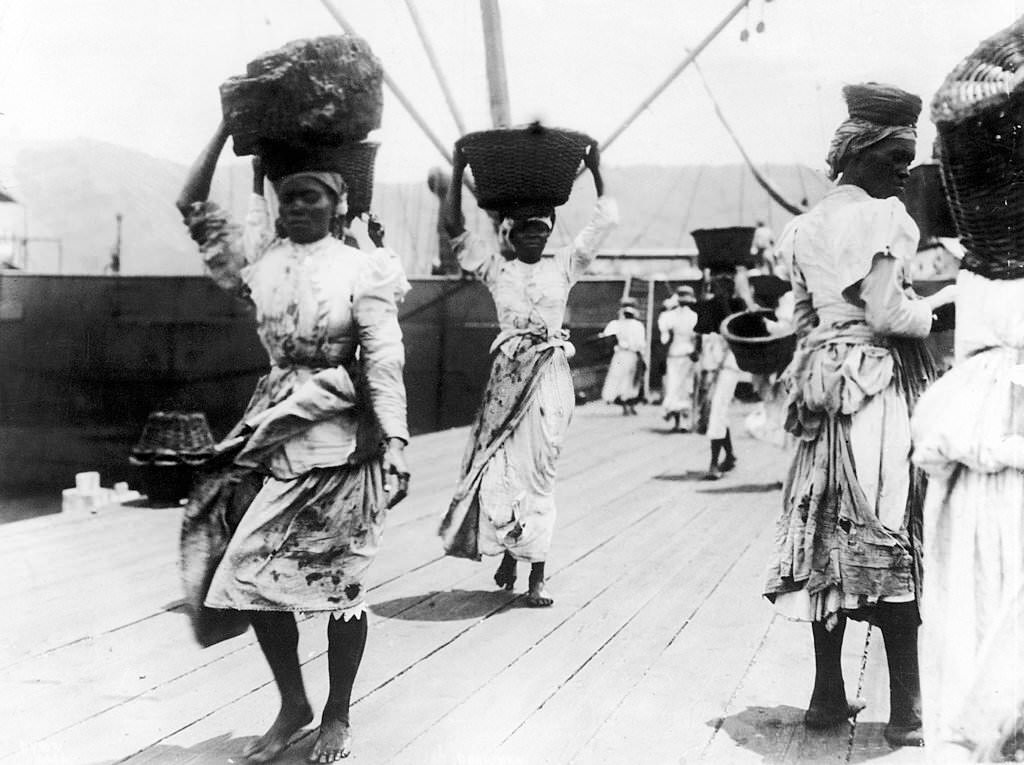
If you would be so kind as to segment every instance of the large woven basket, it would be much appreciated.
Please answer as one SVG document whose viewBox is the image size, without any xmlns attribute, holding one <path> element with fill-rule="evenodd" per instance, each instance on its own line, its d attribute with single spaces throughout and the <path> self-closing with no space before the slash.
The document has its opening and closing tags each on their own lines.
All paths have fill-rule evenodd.
<svg viewBox="0 0 1024 765">
<path fill-rule="evenodd" d="M 935 237 L 957 237 L 956 227 L 943 186 L 940 165 L 933 163 L 918 165 L 910 171 L 905 194 L 905 203 L 908 212 L 918 225 L 922 241 Z"/>
<path fill-rule="evenodd" d="M 796 335 L 792 332 L 784 335 L 770 335 L 764 322 L 765 318 L 775 319 L 772 311 L 744 311 L 729 316 L 722 323 L 720 332 L 728 343 L 741 370 L 755 374 L 769 374 L 783 371 L 793 358 L 797 343 Z"/>
<path fill-rule="evenodd" d="M 689 232 L 695 241 L 698 251 L 698 269 L 735 269 L 738 265 L 752 268 L 759 265 L 758 258 L 751 250 L 755 228 L 751 227 L 726 227 L 722 228 L 700 229 Z"/>
<path fill-rule="evenodd" d="M 943 179 L 952 215 L 967 253 L 961 266 L 992 279 L 1024 279 L 1024 88 L 1024 18 L 985 41 L 947 76 L 932 102 L 932 117 L 938 128 L 940 157 Z"/>
<path fill-rule="evenodd" d="M 275 180 L 287 174 L 304 170 L 331 170 L 341 173 L 347 186 L 348 215 L 350 219 L 371 210 L 374 179 L 375 159 L 379 144 L 372 141 L 361 141 L 329 146 L 308 146 L 270 141 L 263 141 L 257 150 L 263 161 L 268 179 Z"/>
<path fill-rule="evenodd" d="M 505 211 L 532 205 L 558 207 L 567 201 L 585 155 L 594 140 L 585 134 L 568 130 L 544 127 L 536 123 L 523 127 L 482 131 L 468 134 L 459 139 L 456 145 L 464 154 L 473 176 L 479 206 L 487 210 Z"/>
</svg>

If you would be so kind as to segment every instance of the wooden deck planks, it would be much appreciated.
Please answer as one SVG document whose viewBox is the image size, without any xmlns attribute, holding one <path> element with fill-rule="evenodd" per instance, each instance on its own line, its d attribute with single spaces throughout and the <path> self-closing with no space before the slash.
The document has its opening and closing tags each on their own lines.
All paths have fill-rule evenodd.
<svg viewBox="0 0 1024 765">
<path fill-rule="evenodd" d="M 369 598 L 374 615 L 367 652 L 354 692 L 355 763 L 845 762 L 849 734 L 808 734 L 800 723 L 812 672 L 809 627 L 777 619 L 759 596 L 786 455 L 734 434 L 741 462 L 736 472 L 716 484 L 694 481 L 708 459 L 705 438 L 667 433 L 652 407 L 624 419 L 613 408 L 594 405 L 579 408 L 560 465 L 558 524 L 548 572 L 556 604 L 552 609 L 522 609 L 526 567 L 516 593 L 497 592 L 491 579 L 496 560 L 479 563 L 443 557 L 436 535 L 437 520 L 449 501 L 467 435 L 466 428 L 416 437 L 409 448 L 414 494 L 390 516 L 384 550 L 372 569 Z M 0 761 L 16 763 L 236 763 L 247 739 L 264 731 L 277 706 L 276 690 L 251 633 L 204 651 L 193 644 L 185 615 L 169 607 L 181 596 L 175 567 L 180 509 L 127 508 L 85 517 L 52 516 L 0 526 L 0 539 L 10 546 L 18 586 L 0 599 L 20 620 L 12 635 L 0 641 Z M 880 738 L 887 710 L 884 653 L 876 630 L 865 681 L 871 705 L 856 728 L 850 761 L 921 762 L 920 752 L 891 753 Z M 324 617 L 300 619 L 300 654 L 314 707 L 326 696 Z M 848 692 L 855 692 L 864 633 L 849 625 L 846 657 Z M 278 762 L 301 763 L 313 738 L 306 730 Z"/>
</svg>

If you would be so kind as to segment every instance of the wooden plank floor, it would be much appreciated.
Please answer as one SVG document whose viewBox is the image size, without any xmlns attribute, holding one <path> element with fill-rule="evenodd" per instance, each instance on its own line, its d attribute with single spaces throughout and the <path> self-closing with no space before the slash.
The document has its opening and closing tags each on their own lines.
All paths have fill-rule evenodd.
<svg viewBox="0 0 1024 765">
<path fill-rule="evenodd" d="M 734 431 L 740 462 L 735 472 L 716 484 L 698 480 L 708 454 L 703 437 L 666 433 L 653 406 L 624 419 L 615 408 L 594 404 L 579 408 L 560 465 L 558 525 L 548 568 L 554 608 L 524 609 L 521 594 L 498 591 L 490 580 L 497 560 L 476 563 L 443 557 L 436 534 L 437 519 L 447 504 L 466 437 L 465 428 L 417 437 L 409 448 L 414 493 L 390 516 L 384 549 L 371 571 L 371 635 L 353 696 L 354 763 L 758 763 L 925 762 L 922 750 L 892 752 L 880 737 L 887 715 L 887 679 L 880 634 L 871 634 L 862 673 L 866 629 L 852 623 L 847 632 L 845 663 L 850 694 L 862 683 L 870 705 L 856 724 L 828 733 L 808 733 L 800 722 L 813 674 L 809 627 L 778 618 L 759 596 L 787 455 L 740 435 L 740 406 Z M 242 746 L 265 729 L 276 713 L 277 693 L 251 633 L 204 650 L 194 645 L 182 607 L 175 563 L 180 508 L 111 507 L 91 516 L 55 515 L 0 526 L 7 578 L 0 604 L 9 621 L 0 634 L 0 763 L 240 763 Z M 300 650 L 311 701 L 322 704 L 327 692 L 324 617 L 301 620 Z M 299 734 L 279 762 L 302 763 L 312 743 L 312 727 Z"/>
</svg>

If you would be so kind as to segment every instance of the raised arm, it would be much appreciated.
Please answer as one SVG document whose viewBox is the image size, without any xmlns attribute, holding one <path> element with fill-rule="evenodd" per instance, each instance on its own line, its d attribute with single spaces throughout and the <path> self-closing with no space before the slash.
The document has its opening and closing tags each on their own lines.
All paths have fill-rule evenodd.
<svg viewBox="0 0 1024 765">
<path fill-rule="evenodd" d="M 224 122 L 222 120 L 210 140 L 200 153 L 190 168 L 184 185 L 175 204 L 182 216 L 187 216 L 194 202 L 205 202 L 208 198 L 211 184 L 217 161 L 230 134 Z"/>
<path fill-rule="evenodd" d="M 442 223 L 449 236 L 454 239 L 465 232 L 465 221 L 462 209 L 462 195 L 463 177 L 466 165 L 465 155 L 457 144 L 453 150 L 453 162 L 452 177 L 449 184 L 445 201 L 442 212 Z"/>
<path fill-rule="evenodd" d="M 598 146 L 594 141 L 584 159 L 584 164 L 592 174 L 598 198 L 590 220 L 584 228 L 575 238 L 571 246 L 562 256 L 566 259 L 563 264 L 567 271 L 570 281 L 574 283 L 583 274 L 596 257 L 599 247 L 610 232 L 618 223 L 618 209 L 615 201 L 605 195 L 605 186 L 600 168 L 600 154 Z"/>
</svg>

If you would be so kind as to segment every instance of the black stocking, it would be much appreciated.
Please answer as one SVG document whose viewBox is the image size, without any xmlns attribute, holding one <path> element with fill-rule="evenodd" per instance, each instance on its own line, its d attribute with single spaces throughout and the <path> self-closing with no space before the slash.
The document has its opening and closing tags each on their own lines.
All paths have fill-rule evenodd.
<svg viewBox="0 0 1024 765">
<path fill-rule="evenodd" d="M 330 687 L 328 699 L 323 714 L 324 720 L 337 720 L 348 723 L 352 690 L 358 669 L 360 665 L 366 643 L 368 624 L 367 616 L 363 614 L 357 619 L 329 618 L 327 631 L 328 637 L 328 656 Z"/>
<path fill-rule="evenodd" d="M 815 680 L 809 707 L 830 716 L 845 716 L 847 701 L 841 663 L 843 641 L 847 619 L 841 615 L 832 630 L 826 629 L 824 622 L 811 622 L 815 656 Z"/>
<path fill-rule="evenodd" d="M 304 687 L 297 650 L 298 644 L 298 631 L 294 615 L 288 612 L 253 611 L 249 617 L 261 648 L 269 664 L 281 696 L 282 707 L 308 707 L 308 702 Z"/>
<path fill-rule="evenodd" d="M 880 602 L 877 607 L 877 621 L 883 636 L 889 673 L 890 693 L 890 714 L 889 725 L 901 728 L 918 728 L 921 724 L 921 701 L 917 638 L 918 628 L 920 621 L 916 602 L 896 603 Z"/>
</svg>

